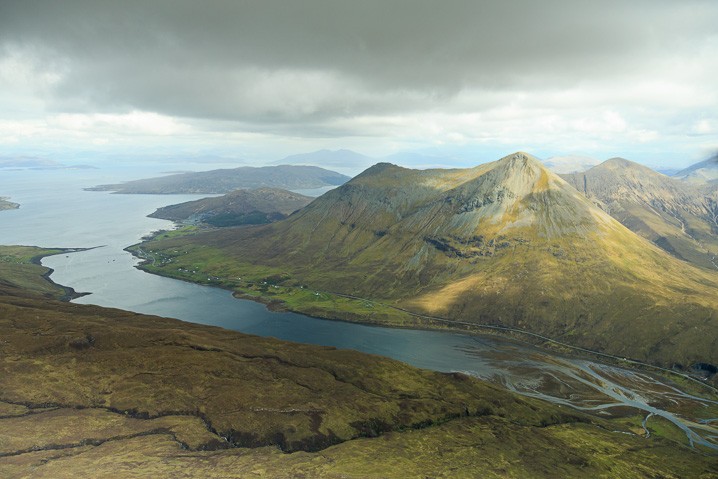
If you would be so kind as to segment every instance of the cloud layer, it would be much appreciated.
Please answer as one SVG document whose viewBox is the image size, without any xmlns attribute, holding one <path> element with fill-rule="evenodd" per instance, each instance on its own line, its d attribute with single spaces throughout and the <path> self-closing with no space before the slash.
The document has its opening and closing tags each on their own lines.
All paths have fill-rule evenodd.
<svg viewBox="0 0 718 479">
<path fill-rule="evenodd" d="M 718 5 L 710 1 L 563 2 L 391 1 L 275 1 L 249 2 L 227 1 L 63 1 L 5 0 L 0 6 L 0 100 L 1 142 L 41 140 L 68 130 L 92 140 L 129 141 L 140 136 L 183 136 L 186 141 L 226 141 L 232 135 L 259 135 L 256 139 L 295 138 L 298 145 L 361 144 L 360 138 L 387 148 L 443 144 L 492 144 L 560 151 L 604 152 L 608 141 L 615 149 L 633 148 L 645 155 L 672 147 L 678 155 L 700 154 L 717 146 L 718 76 Z"/>
</svg>

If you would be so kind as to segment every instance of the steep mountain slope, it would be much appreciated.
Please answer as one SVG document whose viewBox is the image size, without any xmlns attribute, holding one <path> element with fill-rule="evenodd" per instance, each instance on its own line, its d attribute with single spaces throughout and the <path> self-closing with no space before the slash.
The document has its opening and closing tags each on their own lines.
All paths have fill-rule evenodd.
<svg viewBox="0 0 718 479">
<path fill-rule="evenodd" d="M 90 191 L 113 191 L 117 193 L 132 194 L 188 194 L 195 193 L 204 194 L 227 193 L 240 188 L 253 188 L 268 187 L 288 189 L 308 189 L 339 185 L 347 181 L 349 177 L 326 169 L 310 166 L 280 165 L 282 166 L 250 167 L 241 167 L 233 169 L 224 169 L 201 172 L 183 173 L 154 178 L 131 181 L 119 184 L 102 185 L 86 189 Z"/>
<path fill-rule="evenodd" d="M 237 190 L 220 197 L 208 198 L 163 207 L 156 210 L 150 217 L 179 221 L 203 222 L 216 226 L 233 226 L 245 224 L 264 224 L 283 219 L 292 213 L 302 208 L 311 202 L 313 198 L 277 188 L 259 188 L 250 190 Z"/>
<path fill-rule="evenodd" d="M 669 364 L 718 363 L 718 274 L 682 263 L 624 227 L 530 155 L 518 153 L 495 162 L 464 170 L 410 170 L 387 164 L 377 164 L 338 189 L 330 191 L 290 218 L 267 226 L 233 229 L 153 242 L 143 248 L 160 253 L 172 261 L 153 261 L 152 271 L 162 273 L 163 264 L 171 264 L 164 274 L 178 275 L 176 267 L 185 265 L 220 278 L 255 278 L 279 287 L 306 286 L 317 290 L 365 298 L 420 313 L 468 322 L 504 325 L 543 334 L 578 345 L 623 356 Z M 329 303 L 324 316 L 372 320 L 372 308 L 345 313 Z M 318 310 L 300 305 L 293 308 L 319 314 Z M 241 283 L 226 283 L 242 291 Z"/>
<path fill-rule="evenodd" d="M 613 158 L 585 172 L 561 176 L 600 207 L 627 227 L 675 256 L 710 269 L 718 269 L 718 209 L 716 201 L 701 188 L 663 175 L 636 163 L 620 158 Z"/>
<path fill-rule="evenodd" d="M 691 182 L 699 183 L 712 182 L 718 182 L 718 155 L 714 155 L 714 156 L 704 161 L 695 164 L 675 174 L 674 177 Z"/>
</svg>

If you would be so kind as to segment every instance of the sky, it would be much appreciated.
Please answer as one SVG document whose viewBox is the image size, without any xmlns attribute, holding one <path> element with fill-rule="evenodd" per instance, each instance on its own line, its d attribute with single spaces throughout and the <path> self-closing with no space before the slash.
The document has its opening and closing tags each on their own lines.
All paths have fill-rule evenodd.
<svg viewBox="0 0 718 479">
<path fill-rule="evenodd" d="M 0 0 L 0 157 L 27 156 L 65 160 L 69 158 L 121 161 L 125 158 L 227 158 L 242 162 L 270 163 L 288 155 L 323 149 L 348 149 L 377 158 L 393 155 L 412 166 L 426 161 L 426 153 L 460 164 L 488 161 L 522 149 L 543 158 L 572 155 L 602 159 L 620 156 L 656 167 L 683 167 L 718 152 L 718 9 L 717 1 L 465 1 L 384 0 L 348 1 L 193 1 L 175 0 L 73 1 Z M 418 160 L 405 152 L 422 153 Z"/>
</svg>

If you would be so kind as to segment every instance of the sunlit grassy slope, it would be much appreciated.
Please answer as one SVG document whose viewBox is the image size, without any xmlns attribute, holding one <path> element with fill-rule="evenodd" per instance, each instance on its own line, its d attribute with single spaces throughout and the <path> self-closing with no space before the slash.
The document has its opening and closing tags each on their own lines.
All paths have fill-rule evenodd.
<svg viewBox="0 0 718 479">
<path fill-rule="evenodd" d="M 345 294 L 416 312 L 471 322 L 513 326 L 565 340 L 570 343 L 622 356 L 666 364 L 718 363 L 718 274 L 683 263 L 620 224 L 528 154 L 518 153 L 491 163 L 464 170 L 410 170 L 387 164 L 376 165 L 343 186 L 329 192 L 283 222 L 261 227 L 239 228 L 155 241 L 142 246 L 155 259 L 147 268 L 158 273 L 232 287 L 244 294 L 264 296 L 264 301 L 283 300 L 290 308 L 323 316 L 403 324 L 414 322 L 402 313 L 356 299 L 319 303 L 320 295 L 306 291 Z"/>
</svg>

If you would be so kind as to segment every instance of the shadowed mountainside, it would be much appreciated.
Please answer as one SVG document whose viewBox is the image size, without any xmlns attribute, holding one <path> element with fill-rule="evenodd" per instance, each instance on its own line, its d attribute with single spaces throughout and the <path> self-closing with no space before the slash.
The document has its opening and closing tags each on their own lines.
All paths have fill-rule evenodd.
<svg viewBox="0 0 718 479">
<path fill-rule="evenodd" d="M 254 188 L 267 187 L 287 189 L 308 189 L 339 185 L 347 181 L 349 177 L 326 169 L 310 166 L 280 165 L 282 166 L 250 167 L 241 167 L 233 169 L 223 169 L 200 172 L 183 173 L 154 178 L 130 181 L 118 184 L 101 185 L 85 189 L 89 191 L 110 191 L 126 194 L 224 194 L 240 188 Z"/>
<path fill-rule="evenodd" d="M 202 199 L 164 207 L 157 209 L 150 217 L 179 221 L 201 222 L 216 226 L 236 226 L 246 224 L 264 224 L 283 219 L 310 203 L 313 198 L 277 188 L 260 188 L 249 190 L 237 190 L 220 197 Z"/>
<path fill-rule="evenodd" d="M 291 309 L 325 317 L 402 324 L 379 307 L 383 305 L 465 322 L 502 325 L 527 330 L 590 349 L 662 364 L 718 363 L 718 274 L 681 262 L 624 227 L 530 155 L 518 153 L 495 162 L 461 170 L 410 170 L 387 164 L 377 164 L 338 189 L 330 191 L 290 218 L 267 226 L 230 229 L 153 241 L 142 246 L 156 258 L 143 267 L 149 271 L 192 280 L 202 276 L 219 278 L 219 284 L 247 295 L 284 303 Z M 346 295 L 339 301 L 318 302 L 322 295 L 308 290 Z"/>
<path fill-rule="evenodd" d="M 652 242 L 677 257 L 708 269 L 718 269 L 718 199 L 704 188 L 660 174 L 642 165 L 620 158 L 613 158 L 584 172 L 560 176 L 604 210 L 631 230 Z"/>
<path fill-rule="evenodd" d="M 349 474 L 376 477 L 476 476 L 499 477 L 713 477 L 718 473 L 714 459 L 661 437 L 640 437 L 630 418 L 609 421 L 519 396 L 461 374 L 443 374 L 416 369 L 394 360 L 331 348 L 297 344 L 173 320 L 87 305 L 76 305 L 50 300 L 31 289 L 18 289 L 9 283 L 37 284 L 39 270 L 27 261 L 27 255 L 48 253 L 32 249 L 2 249 L 1 254 L 29 268 L 0 272 L 0 327 L 3 331 L 0 356 L 0 476 L 9 478 L 132 477 L 345 477 Z"/>
</svg>

